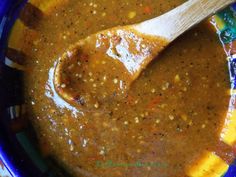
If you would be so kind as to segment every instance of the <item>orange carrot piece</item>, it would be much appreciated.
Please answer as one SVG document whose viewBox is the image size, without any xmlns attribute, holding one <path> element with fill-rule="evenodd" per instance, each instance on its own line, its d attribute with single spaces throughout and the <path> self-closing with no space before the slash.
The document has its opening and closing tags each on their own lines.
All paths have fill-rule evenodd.
<svg viewBox="0 0 236 177">
<path fill-rule="evenodd" d="M 160 103 L 161 99 L 160 96 L 158 96 L 156 97 L 147 104 L 147 109 L 151 109 L 155 107 L 156 105 Z"/>
<path fill-rule="evenodd" d="M 127 102 L 129 105 L 133 105 L 135 101 L 134 97 L 130 95 L 128 95 L 127 98 Z"/>
<path fill-rule="evenodd" d="M 152 12 L 152 8 L 149 6 L 145 6 L 143 11 L 144 11 L 145 14 L 151 14 Z"/>
</svg>

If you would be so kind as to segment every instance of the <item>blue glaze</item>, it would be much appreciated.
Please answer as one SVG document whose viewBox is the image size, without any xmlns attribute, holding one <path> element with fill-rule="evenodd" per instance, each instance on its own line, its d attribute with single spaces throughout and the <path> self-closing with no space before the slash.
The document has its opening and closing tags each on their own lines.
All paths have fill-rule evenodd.
<svg viewBox="0 0 236 177">
<path fill-rule="evenodd" d="M 7 37 L 9 33 L 9 31 L 11 27 L 14 22 L 14 20 L 13 16 L 16 16 L 17 11 L 19 11 L 19 1 L 9 0 L 1 0 L 0 3 L 0 71 L 2 70 L 3 72 L 3 64 L 5 49 L 7 41 Z M 25 176 L 26 174 L 18 168 L 18 166 L 13 158 L 14 154 L 12 150 L 10 150 L 9 145 L 4 137 L 4 133 L 1 129 L 0 134 L 0 164 L 1 162 L 0 167 L 2 168 L 1 172 L 4 174 L 0 174 L 1 175 L 7 174 L 13 176 L 11 177 L 16 177 Z M 3 95 L 4 89 L 2 88 L 5 83 L 4 84 L 3 76 L 1 76 L 0 79 L 0 95 L 1 101 L 5 101 L 0 103 L 0 111 L 1 119 L 3 119 L 3 110 L 7 101 Z M 12 11 L 13 8 L 15 8 L 15 11 Z M 1 167 L 4 166 L 4 168 Z"/>
<path fill-rule="evenodd" d="M 20 175 L 14 166 L 13 166 L 8 157 L 5 153 L 5 151 L 3 151 L 3 150 L 0 146 L 0 164 L 1 162 L 0 169 L 0 176 L 5 176 L 20 177 Z"/>
<path fill-rule="evenodd" d="M 230 167 L 228 170 L 228 172 L 226 173 L 224 177 L 236 177 L 236 159 L 235 161 Z"/>
<path fill-rule="evenodd" d="M 20 132 L 10 132 L 8 128 L 12 118 L 8 111 L 14 110 L 15 106 L 23 104 L 23 100 L 20 95 L 21 91 L 21 79 L 22 73 L 21 71 L 17 71 L 4 65 L 5 53 L 6 48 L 7 44 L 7 40 L 10 30 L 20 11 L 23 6 L 26 2 L 26 0 L 0 0 L 0 176 L 6 174 L 13 177 L 44 177 L 61 176 L 54 173 L 55 169 L 50 169 L 44 161 L 39 155 L 33 145 L 27 137 L 27 131 L 28 130 L 24 129 Z M 234 59 L 233 56 L 229 61 L 230 80 L 232 84 L 232 88 L 236 88 L 236 55 Z M 230 167 L 228 171 L 223 177 L 236 177 L 236 160 Z M 236 37 L 236 31 L 233 26 L 228 26 L 227 29 L 228 30 L 235 32 L 235 36 L 233 32 L 232 35 L 234 40 Z M 236 13 L 236 4 L 231 6 L 231 10 L 234 10 L 233 17 Z M 223 10 L 219 15 L 223 15 L 229 13 Z M 229 38 L 225 38 L 225 42 L 230 42 Z M 60 174 L 64 174 L 64 173 L 60 171 Z M 224 35 L 219 37 L 224 38 Z M 62 175 L 67 177 L 69 175 Z M 3 165 L 5 167 L 2 169 Z"/>
<path fill-rule="evenodd" d="M 233 6 L 228 8 L 227 8 L 219 13 L 218 14 L 219 17 L 224 20 L 224 25 L 221 26 L 224 28 L 218 30 L 220 31 L 219 35 L 221 39 L 225 44 L 230 43 L 231 41 L 236 39 L 236 5 Z"/>
</svg>

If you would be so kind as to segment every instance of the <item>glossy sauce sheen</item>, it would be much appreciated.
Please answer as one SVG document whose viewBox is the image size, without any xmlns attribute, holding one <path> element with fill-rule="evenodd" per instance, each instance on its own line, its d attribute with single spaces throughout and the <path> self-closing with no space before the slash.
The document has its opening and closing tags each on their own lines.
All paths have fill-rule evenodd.
<svg viewBox="0 0 236 177">
<path fill-rule="evenodd" d="M 83 109 L 83 107 L 89 107 L 94 104 L 98 104 L 101 102 L 122 99 L 127 96 L 127 92 L 130 88 L 132 83 L 139 75 L 141 70 L 140 68 L 145 68 L 150 61 L 161 52 L 168 42 L 164 38 L 148 36 L 143 35 L 134 30 L 130 29 L 128 26 L 121 29 L 119 27 L 105 31 L 100 32 L 97 34 L 92 35 L 83 40 L 81 40 L 65 52 L 62 57 L 60 57 L 55 68 L 54 79 L 55 88 L 61 97 L 75 106 L 79 106 L 78 108 Z"/>
<path fill-rule="evenodd" d="M 76 62 L 77 57 L 72 58 L 73 62 L 64 63 L 63 67 L 66 74 L 60 76 L 63 82 L 58 86 L 63 88 L 63 92 L 56 92 L 57 86 L 53 84 L 54 80 L 55 69 L 62 54 L 73 44 L 93 33 L 115 26 L 136 23 L 159 15 L 184 2 L 183 0 L 167 1 L 141 0 L 117 1 L 107 0 L 83 1 L 70 0 L 67 5 L 55 8 L 52 13 L 38 22 L 36 31 L 29 30 L 25 31 L 27 35 L 21 50 L 31 59 L 26 60 L 25 91 L 30 119 L 35 127 L 44 155 L 53 157 L 74 176 L 125 177 L 184 177 L 186 166 L 192 163 L 206 150 L 219 151 L 219 137 L 227 111 L 229 99 L 228 91 L 229 85 L 225 55 L 216 35 L 205 22 L 182 36 L 161 53 L 158 58 L 152 62 L 131 86 L 128 91 L 121 99 L 117 99 L 117 89 L 121 88 L 120 76 L 125 72 L 124 66 L 108 60 L 104 62 L 100 55 L 91 54 L 92 60 Z M 70 71 L 66 69 L 72 64 L 80 65 Z M 75 98 L 72 102 L 66 98 Z M 147 165 L 136 165 L 140 162 Z M 230 157 L 224 159 L 230 161 Z M 69 95 L 65 98 L 65 93 Z"/>
</svg>

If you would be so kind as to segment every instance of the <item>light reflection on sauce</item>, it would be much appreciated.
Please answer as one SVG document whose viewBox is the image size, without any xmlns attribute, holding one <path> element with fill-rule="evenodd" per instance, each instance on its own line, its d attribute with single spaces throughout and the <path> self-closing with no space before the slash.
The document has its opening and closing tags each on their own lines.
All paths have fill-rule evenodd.
<svg viewBox="0 0 236 177">
<path fill-rule="evenodd" d="M 116 44 L 114 43 L 114 39 L 110 38 L 109 41 L 110 46 L 109 47 L 106 53 L 111 58 L 119 60 L 125 67 L 132 76 L 141 66 L 143 62 L 143 60 L 149 56 L 151 51 L 150 51 L 149 47 L 145 47 L 143 48 L 141 47 L 141 43 L 143 42 L 142 38 L 140 38 L 134 34 L 132 33 L 127 33 L 127 31 L 118 30 L 115 35 L 116 35 L 118 39 L 116 40 L 121 40 Z M 108 36 L 111 37 L 114 35 L 109 33 Z M 144 43 L 143 46 L 145 46 Z"/>
<path fill-rule="evenodd" d="M 50 68 L 48 75 L 48 79 L 45 89 L 45 96 L 46 96 L 54 101 L 54 102 L 57 106 L 59 108 L 63 108 L 63 109 L 65 108 L 71 111 L 73 115 L 73 116 L 77 118 L 77 114 L 79 114 L 77 113 L 84 114 L 77 109 L 66 102 L 59 96 L 55 90 L 53 80 L 54 76 L 54 72 L 56 63 L 55 61 L 54 67 Z"/>
</svg>

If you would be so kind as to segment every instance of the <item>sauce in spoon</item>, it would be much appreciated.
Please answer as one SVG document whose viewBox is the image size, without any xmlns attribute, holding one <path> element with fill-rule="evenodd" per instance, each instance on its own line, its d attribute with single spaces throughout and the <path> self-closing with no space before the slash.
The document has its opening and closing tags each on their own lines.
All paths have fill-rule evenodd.
<svg viewBox="0 0 236 177">
<path fill-rule="evenodd" d="M 55 86 L 59 94 L 63 96 L 68 102 L 76 104 L 82 104 L 85 102 L 91 102 L 95 104 L 96 101 L 105 101 L 103 100 L 98 100 L 98 94 L 100 98 L 109 99 L 114 98 L 119 99 L 124 97 L 127 89 L 129 88 L 130 84 L 137 76 L 141 72 L 140 67 L 145 68 L 146 66 L 169 42 L 165 39 L 160 37 L 144 35 L 128 27 L 121 29 L 119 28 L 115 28 L 111 30 L 98 33 L 90 36 L 70 48 L 59 60 L 55 72 Z"/>
</svg>

